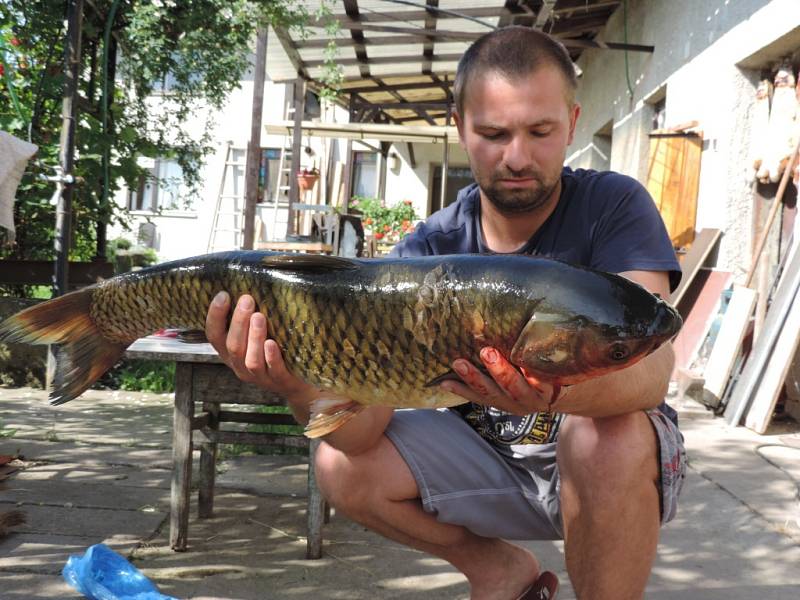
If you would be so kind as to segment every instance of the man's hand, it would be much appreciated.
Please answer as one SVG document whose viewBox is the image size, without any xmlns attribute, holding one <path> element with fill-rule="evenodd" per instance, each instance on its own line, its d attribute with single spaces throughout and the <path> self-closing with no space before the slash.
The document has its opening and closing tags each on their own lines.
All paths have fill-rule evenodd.
<svg viewBox="0 0 800 600">
<path fill-rule="evenodd" d="M 441 384 L 441 388 L 462 396 L 470 401 L 502 410 L 517 415 L 524 415 L 548 410 L 554 394 L 553 386 L 540 381 L 533 377 L 527 377 L 508 361 L 494 348 L 486 347 L 481 350 L 480 359 L 491 377 L 486 375 L 468 360 L 458 358 L 453 364 L 453 368 L 464 382 L 448 381 Z"/>
<path fill-rule="evenodd" d="M 294 411 L 299 408 L 298 403 L 306 405 L 317 396 L 317 390 L 293 375 L 287 370 L 277 343 L 271 339 L 267 339 L 267 322 L 264 315 L 255 311 L 255 303 L 251 296 L 245 295 L 240 298 L 233 312 L 229 328 L 226 320 L 230 309 L 230 299 L 227 293 L 221 292 L 214 299 L 210 305 L 206 320 L 206 336 L 221 358 L 234 372 L 239 379 L 259 386 L 282 396 L 288 401 Z M 297 416 L 308 418 L 307 409 Z"/>
</svg>

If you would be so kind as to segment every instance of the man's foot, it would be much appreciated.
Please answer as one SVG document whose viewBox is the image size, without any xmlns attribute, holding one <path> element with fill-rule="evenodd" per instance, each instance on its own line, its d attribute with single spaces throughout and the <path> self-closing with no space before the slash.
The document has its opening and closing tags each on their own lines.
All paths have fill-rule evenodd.
<svg viewBox="0 0 800 600">
<path fill-rule="evenodd" d="M 553 572 L 546 571 L 541 573 L 537 580 L 529 590 L 517 600 L 555 600 L 559 586 L 559 582 L 557 577 Z"/>
</svg>

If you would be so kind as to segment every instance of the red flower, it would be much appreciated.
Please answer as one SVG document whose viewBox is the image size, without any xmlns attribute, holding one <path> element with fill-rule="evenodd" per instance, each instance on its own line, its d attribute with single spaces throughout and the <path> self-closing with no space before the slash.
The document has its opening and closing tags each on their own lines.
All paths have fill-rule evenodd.
<svg viewBox="0 0 800 600">
<path fill-rule="evenodd" d="M 413 202 L 410 200 L 403 200 L 403 204 L 410 206 L 411 206 Z"/>
<path fill-rule="evenodd" d="M 12 37 L 10 40 L 10 44 L 15 47 L 19 47 L 21 45 L 21 41 L 17 38 L 16 37 Z"/>
<path fill-rule="evenodd" d="M 402 226 L 405 230 L 406 229 L 410 226 L 410 221 L 408 220 L 403 220 L 402 222 Z"/>
<path fill-rule="evenodd" d="M 4 76 L 5 72 L 5 68 L 4 64 L 0 63 L 0 77 Z"/>
<path fill-rule="evenodd" d="M 373 222 L 372 218 L 366 218 L 364 222 L 365 225 L 369 225 L 373 223 Z"/>
<path fill-rule="evenodd" d="M 380 232 L 378 232 L 374 234 L 375 239 L 381 240 L 384 236 L 384 233 Z"/>
<path fill-rule="evenodd" d="M 384 229 L 385 232 L 389 232 L 391 229 L 392 228 L 388 225 L 384 225 L 383 229 Z"/>
</svg>

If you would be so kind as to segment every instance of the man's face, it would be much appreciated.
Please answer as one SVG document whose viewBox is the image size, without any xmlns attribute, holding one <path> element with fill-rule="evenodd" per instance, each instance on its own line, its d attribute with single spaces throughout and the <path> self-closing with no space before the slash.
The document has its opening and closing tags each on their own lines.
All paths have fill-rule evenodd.
<svg viewBox="0 0 800 600">
<path fill-rule="evenodd" d="M 473 175 L 486 198 L 501 212 L 511 214 L 532 211 L 546 204 L 558 185 L 567 147 L 572 141 L 580 107 L 576 104 L 570 106 L 566 99 L 566 83 L 557 68 L 546 65 L 517 80 L 509 80 L 498 74 L 491 74 L 470 81 L 462 115 L 455 115 L 461 144 L 468 156 Z"/>
</svg>

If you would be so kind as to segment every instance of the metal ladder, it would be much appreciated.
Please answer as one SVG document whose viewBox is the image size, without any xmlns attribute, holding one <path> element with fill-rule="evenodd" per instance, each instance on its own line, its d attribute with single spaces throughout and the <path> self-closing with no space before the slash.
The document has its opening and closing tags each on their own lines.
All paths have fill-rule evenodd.
<svg viewBox="0 0 800 600">
<path fill-rule="evenodd" d="M 226 184 L 230 174 L 229 170 L 236 167 L 245 168 L 247 148 L 238 148 L 233 146 L 233 142 L 229 141 L 227 145 L 224 164 L 215 206 L 207 247 L 207 252 L 212 252 L 219 247 L 217 243 L 217 233 L 234 233 L 234 248 L 240 248 L 243 234 L 243 220 L 245 198 L 244 193 L 244 185 L 241 186 L 241 194 L 225 194 Z M 244 162 L 231 161 L 234 150 L 244 150 L 245 154 Z M 220 227 L 220 216 L 232 218 L 233 227 Z M 223 201 L 231 201 L 232 207 L 222 210 Z M 224 249 L 232 249 L 227 244 Z"/>
</svg>

